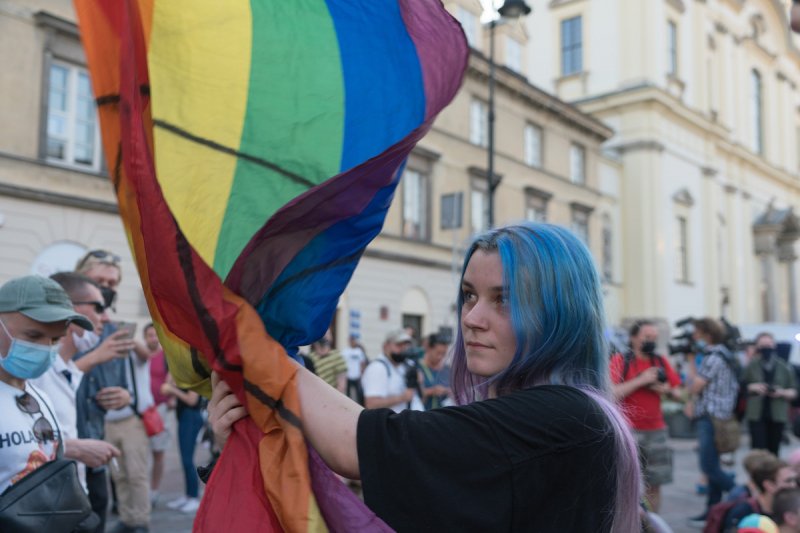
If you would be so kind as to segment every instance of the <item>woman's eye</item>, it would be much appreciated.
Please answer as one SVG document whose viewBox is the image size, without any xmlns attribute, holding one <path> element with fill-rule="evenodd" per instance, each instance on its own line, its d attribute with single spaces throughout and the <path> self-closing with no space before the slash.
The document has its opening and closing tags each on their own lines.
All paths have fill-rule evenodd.
<svg viewBox="0 0 800 533">
<path fill-rule="evenodd" d="M 476 297 L 477 296 L 473 293 L 468 291 L 463 291 L 463 299 L 465 303 L 469 303 L 473 302 Z"/>
</svg>

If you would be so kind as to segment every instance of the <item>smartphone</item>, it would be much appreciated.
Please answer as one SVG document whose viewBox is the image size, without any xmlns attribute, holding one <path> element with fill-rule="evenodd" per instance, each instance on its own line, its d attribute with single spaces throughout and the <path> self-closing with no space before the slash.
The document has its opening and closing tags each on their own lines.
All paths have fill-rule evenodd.
<svg viewBox="0 0 800 533">
<path fill-rule="evenodd" d="M 117 327 L 118 331 L 126 331 L 126 333 L 123 337 L 127 339 L 133 339 L 135 333 L 137 328 L 137 323 L 133 322 L 118 322 Z"/>
</svg>

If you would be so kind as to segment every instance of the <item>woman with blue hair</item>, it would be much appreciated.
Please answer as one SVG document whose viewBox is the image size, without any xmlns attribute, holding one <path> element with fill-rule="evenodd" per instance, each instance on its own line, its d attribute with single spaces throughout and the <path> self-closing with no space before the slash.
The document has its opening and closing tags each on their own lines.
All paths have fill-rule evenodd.
<svg viewBox="0 0 800 533">
<path fill-rule="evenodd" d="M 305 436 L 332 470 L 348 478 L 361 479 L 366 504 L 394 530 L 583 532 L 588 531 L 634 532 L 639 530 L 640 473 L 635 443 L 622 416 L 611 400 L 602 298 L 596 269 L 587 248 L 569 231 L 553 225 L 528 223 L 498 228 L 476 238 L 465 257 L 458 300 L 459 327 L 454 347 L 452 383 L 458 406 L 423 412 L 364 409 L 298 366 L 298 385 Z M 209 408 L 211 425 L 221 440 L 227 438 L 232 422 L 246 414 L 226 385 L 217 379 Z"/>
</svg>

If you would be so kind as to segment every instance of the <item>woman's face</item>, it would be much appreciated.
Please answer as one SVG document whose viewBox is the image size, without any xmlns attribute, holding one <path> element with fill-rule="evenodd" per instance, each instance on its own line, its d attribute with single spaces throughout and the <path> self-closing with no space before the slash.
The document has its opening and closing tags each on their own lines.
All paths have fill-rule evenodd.
<svg viewBox="0 0 800 533">
<path fill-rule="evenodd" d="M 465 346 L 467 368 L 473 374 L 484 377 L 494 376 L 508 367 L 514 356 L 516 349 L 516 340 L 512 326 L 506 293 L 503 286 L 502 264 L 499 255 L 495 252 L 488 253 L 477 249 L 470 259 L 462 279 L 463 306 L 461 316 L 461 325 Z"/>
</svg>

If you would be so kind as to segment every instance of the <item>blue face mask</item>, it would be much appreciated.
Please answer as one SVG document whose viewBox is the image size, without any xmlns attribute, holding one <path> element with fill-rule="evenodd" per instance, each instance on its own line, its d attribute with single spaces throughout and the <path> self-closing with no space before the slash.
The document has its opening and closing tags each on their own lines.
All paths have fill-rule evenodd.
<svg viewBox="0 0 800 533">
<path fill-rule="evenodd" d="M 45 346 L 17 339 L 10 335 L 5 325 L 0 320 L 0 325 L 10 339 L 11 343 L 7 353 L 0 361 L 0 365 L 7 372 L 18 379 L 34 379 L 43 375 L 53 363 L 59 351 L 59 345 Z"/>
<path fill-rule="evenodd" d="M 697 351 L 702 352 L 708 347 L 706 340 L 700 339 L 695 341 L 695 346 L 697 350 Z"/>
</svg>

